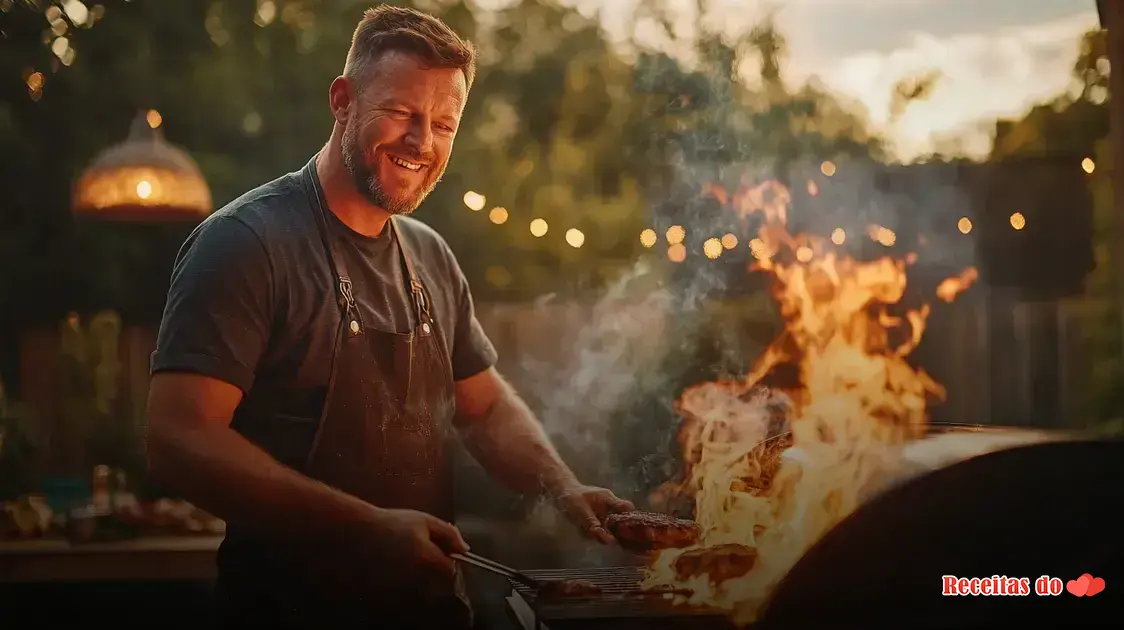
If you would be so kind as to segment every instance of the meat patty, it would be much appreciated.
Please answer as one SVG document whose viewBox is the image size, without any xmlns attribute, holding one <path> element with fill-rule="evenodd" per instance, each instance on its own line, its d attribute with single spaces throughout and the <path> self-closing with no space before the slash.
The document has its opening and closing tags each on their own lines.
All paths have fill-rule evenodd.
<svg viewBox="0 0 1124 630">
<path fill-rule="evenodd" d="M 757 558 L 757 551 L 753 548 L 738 544 L 725 544 L 712 547 L 690 550 L 682 553 L 673 563 L 673 567 L 679 580 L 684 581 L 693 576 L 707 574 L 715 584 L 747 574 L 753 567 Z"/>
<path fill-rule="evenodd" d="M 658 513 L 636 511 L 623 513 L 612 514 L 606 517 L 604 524 L 607 530 L 615 537 L 622 547 L 635 551 L 645 552 L 668 548 L 680 548 L 687 547 L 696 543 L 701 533 L 698 524 L 693 521 L 681 519 Z"/>
<path fill-rule="evenodd" d="M 539 594 L 546 596 L 576 596 L 593 595 L 601 593 L 601 588 L 591 581 L 582 579 L 559 579 L 546 581 L 542 583 L 539 589 Z"/>
</svg>

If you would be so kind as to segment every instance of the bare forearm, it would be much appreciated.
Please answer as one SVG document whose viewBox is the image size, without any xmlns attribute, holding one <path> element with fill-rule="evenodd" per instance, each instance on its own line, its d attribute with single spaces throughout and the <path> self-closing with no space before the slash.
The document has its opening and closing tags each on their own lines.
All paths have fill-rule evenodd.
<svg viewBox="0 0 1124 630">
<path fill-rule="evenodd" d="M 322 540 L 362 529 L 378 510 L 359 499 L 334 489 L 285 466 L 229 428 L 215 426 L 171 431 L 165 430 L 149 438 L 149 466 L 154 476 L 180 493 L 188 500 L 231 523 L 236 523 L 267 536 L 276 538 Z"/>
<path fill-rule="evenodd" d="M 561 459 L 533 413 L 516 393 L 504 382 L 500 396 L 485 413 L 469 416 L 461 416 L 458 423 L 461 428 L 461 435 L 466 447 L 491 476 L 514 491 L 524 493 L 559 494 L 579 485 L 572 472 Z"/>
</svg>

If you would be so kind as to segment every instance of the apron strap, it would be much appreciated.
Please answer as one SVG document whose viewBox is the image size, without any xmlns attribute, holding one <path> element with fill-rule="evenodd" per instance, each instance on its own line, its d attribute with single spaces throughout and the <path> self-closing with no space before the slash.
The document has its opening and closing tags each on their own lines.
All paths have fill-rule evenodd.
<svg viewBox="0 0 1124 630">
<path fill-rule="evenodd" d="M 392 230 L 407 274 L 415 309 L 417 321 L 423 335 L 431 334 L 433 321 L 430 306 L 430 300 L 425 288 L 418 276 L 415 269 L 405 241 L 400 237 L 396 217 L 391 217 Z"/>
<path fill-rule="evenodd" d="M 323 192 L 316 169 L 316 155 L 306 165 L 302 171 L 302 178 L 309 201 L 316 211 L 314 213 L 318 230 L 324 247 L 327 253 L 330 270 L 336 278 L 335 289 L 337 304 L 341 307 L 342 324 L 340 329 L 335 333 L 327 386 L 316 429 L 304 459 L 302 470 L 307 470 L 311 463 L 320 443 L 336 384 L 339 360 L 345 337 L 350 333 L 353 337 L 362 334 L 363 326 L 360 311 L 355 301 L 351 282 L 342 256 L 335 245 L 330 233 Z"/>
<path fill-rule="evenodd" d="M 329 265 L 337 280 L 335 287 L 337 298 L 350 333 L 354 335 L 363 334 L 363 321 L 352 290 L 352 282 L 349 277 L 346 265 L 331 236 L 323 197 L 323 193 L 316 169 L 316 160 L 314 156 L 303 169 L 303 174 L 306 181 L 306 190 L 316 210 L 315 215 L 318 230 L 325 249 L 329 255 Z"/>
<path fill-rule="evenodd" d="M 350 333 L 354 335 L 362 334 L 364 326 L 360 311 L 355 300 L 345 262 L 330 234 L 327 212 L 323 199 L 323 193 L 316 169 L 314 156 L 303 169 L 303 174 L 307 184 L 307 192 L 316 210 L 315 217 L 320 237 L 329 256 L 330 267 L 337 280 L 335 288 L 338 300 Z M 417 274 L 406 244 L 399 234 L 395 217 L 391 217 L 389 224 L 407 274 L 418 326 L 422 329 L 422 334 L 428 335 L 432 330 L 432 318 L 429 297 Z"/>
</svg>

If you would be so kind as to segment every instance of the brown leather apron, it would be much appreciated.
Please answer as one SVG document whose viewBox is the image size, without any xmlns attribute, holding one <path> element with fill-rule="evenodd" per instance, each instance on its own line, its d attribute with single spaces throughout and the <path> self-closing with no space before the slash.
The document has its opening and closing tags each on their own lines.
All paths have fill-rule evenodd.
<svg viewBox="0 0 1124 630">
<path fill-rule="evenodd" d="M 354 298 L 346 265 L 335 245 L 313 159 L 301 173 L 332 268 L 341 315 L 325 401 L 314 435 L 306 434 L 303 470 L 309 476 L 380 507 L 423 511 L 451 522 L 454 516 L 452 475 L 445 445 L 455 407 L 450 358 L 435 327 L 429 294 L 419 279 L 406 246 L 392 220 L 387 224 L 399 249 L 415 313 L 415 327 L 410 333 L 386 333 L 366 326 Z M 256 541 L 256 553 L 244 554 L 263 560 L 255 570 L 238 561 L 236 549 L 227 553 L 240 568 L 238 582 L 253 581 L 266 588 L 220 588 L 220 615 L 232 624 L 254 621 L 291 627 L 378 628 L 454 628 L 471 626 L 471 616 L 460 575 L 444 584 L 414 581 L 410 571 L 377 566 L 368 554 L 328 540 L 306 545 Z M 282 461 L 296 459 L 293 437 L 271 441 L 279 447 L 271 450 L 270 427 L 262 422 L 258 442 Z"/>
</svg>

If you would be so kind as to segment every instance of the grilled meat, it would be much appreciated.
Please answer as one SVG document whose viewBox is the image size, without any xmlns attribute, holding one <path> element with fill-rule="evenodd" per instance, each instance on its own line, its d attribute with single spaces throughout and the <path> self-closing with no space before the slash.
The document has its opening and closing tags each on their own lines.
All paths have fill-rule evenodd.
<svg viewBox="0 0 1124 630">
<path fill-rule="evenodd" d="M 667 548 L 684 548 L 696 543 L 701 533 L 697 523 L 658 513 L 634 511 L 609 515 L 604 522 L 606 529 L 615 537 L 622 547 L 635 551 L 644 552 Z"/>
<path fill-rule="evenodd" d="M 557 579 L 543 582 L 539 590 L 539 594 L 545 596 L 567 596 L 572 597 L 576 596 L 595 595 L 601 593 L 601 588 L 591 581 L 582 579 Z"/>
<path fill-rule="evenodd" d="M 673 567 L 679 580 L 683 581 L 693 576 L 707 574 L 713 582 L 718 583 L 747 574 L 753 567 L 756 561 L 757 551 L 753 548 L 737 544 L 724 544 L 712 547 L 690 550 L 682 553 L 674 562 Z"/>
<path fill-rule="evenodd" d="M 651 593 L 669 595 L 676 595 L 689 596 L 694 594 L 694 590 L 684 587 L 661 584 L 650 587 L 644 589 L 646 592 Z"/>
</svg>

